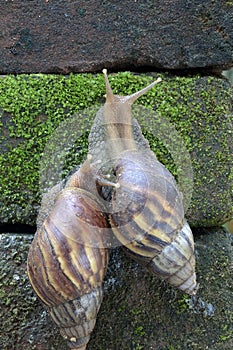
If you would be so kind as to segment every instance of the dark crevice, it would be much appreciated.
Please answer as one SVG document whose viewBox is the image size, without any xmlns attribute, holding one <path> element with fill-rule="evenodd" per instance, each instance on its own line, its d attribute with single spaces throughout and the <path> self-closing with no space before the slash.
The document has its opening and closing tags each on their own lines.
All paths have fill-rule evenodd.
<svg viewBox="0 0 233 350">
<path fill-rule="evenodd" d="M 232 65 L 232 64 L 221 65 L 219 66 L 200 67 L 196 67 L 190 68 L 190 67 L 178 69 L 172 69 L 166 68 L 156 67 L 152 65 L 142 65 L 142 66 L 130 64 L 128 65 L 114 65 L 114 67 L 111 67 L 111 65 L 104 67 L 108 69 L 108 73 L 117 73 L 123 71 L 129 71 L 137 73 L 166 73 L 171 75 L 172 76 L 177 76 L 186 77 L 193 76 L 198 74 L 202 76 L 210 76 L 208 75 L 217 76 L 221 76 L 223 70 L 231 69 Z M 96 72 L 100 73 L 103 69 L 97 69 Z"/>
<path fill-rule="evenodd" d="M 31 225 L 23 224 L 16 224 L 4 223 L 0 223 L 0 233 L 17 233 L 30 234 L 34 234 L 36 231 L 36 227 Z"/>
<path fill-rule="evenodd" d="M 213 234 L 218 231 L 219 233 L 221 229 L 223 231 L 221 232 L 226 232 L 226 229 L 222 226 L 217 226 L 207 227 L 201 226 L 203 227 L 192 227 L 192 232 L 195 238 L 196 239 L 200 239 L 203 235 L 207 235 L 208 234 L 213 233 Z"/>
<path fill-rule="evenodd" d="M 80 66 L 64 67 L 51 67 L 43 72 L 43 74 L 53 74 L 68 75 L 71 73 L 79 74 L 86 73 L 90 73 L 94 74 L 97 73 L 101 73 L 103 68 L 107 68 L 109 73 L 118 73 L 124 71 L 129 71 L 134 72 L 139 74 L 144 73 L 166 73 L 175 76 L 179 76 L 186 77 L 193 76 L 198 74 L 202 76 L 206 76 L 210 75 L 217 76 L 221 76 L 222 70 L 228 70 L 233 67 L 233 63 L 231 62 L 224 64 L 222 64 L 204 67 L 184 67 L 179 69 L 175 68 L 174 69 L 166 67 L 165 68 L 151 64 L 147 65 L 130 62 L 115 62 L 113 63 L 105 64 L 101 63 L 95 64 L 93 69 L 91 70 L 83 68 L 80 72 Z M 24 71 L 12 71 L 10 72 L 0 71 L 0 75 L 13 74 L 11 75 L 30 74 L 34 74 L 42 72 L 38 71 L 31 72 L 26 70 Z"/>
</svg>

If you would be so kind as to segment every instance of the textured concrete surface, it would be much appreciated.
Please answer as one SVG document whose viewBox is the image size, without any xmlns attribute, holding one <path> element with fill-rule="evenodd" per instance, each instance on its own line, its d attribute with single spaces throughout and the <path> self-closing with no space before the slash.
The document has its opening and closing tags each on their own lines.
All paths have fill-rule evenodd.
<svg viewBox="0 0 233 350">
<path fill-rule="evenodd" d="M 77 1 L 67 0 L 24 1 L 1 1 L 0 6 L 0 74 L 31 72 L 87 72 L 99 71 L 104 67 L 118 70 L 130 68 L 139 69 L 144 67 L 168 69 L 180 69 L 213 67 L 218 69 L 231 66 L 233 62 L 233 1 L 203 1 L 197 0 L 193 1 L 165 0 L 154 1 L 150 0 L 144 1 Z"/>
<path fill-rule="evenodd" d="M 88 346 L 86 350 L 137 350 L 141 349 L 150 350 L 201 350 L 205 349 L 214 350 L 230 350 L 233 346 L 233 311 L 232 307 L 233 291 L 232 271 L 233 263 L 233 236 L 220 228 L 194 230 L 195 240 L 197 271 L 197 278 L 200 285 L 197 296 L 190 297 L 171 287 L 150 274 L 128 258 L 120 248 L 112 252 L 108 269 L 104 284 L 104 299 L 97 319 L 97 323 Z M 8 233 L 0 235 L 0 249 L 1 253 L 0 264 L 0 350 L 63 350 L 67 349 L 65 342 L 61 338 L 58 331 L 32 291 L 26 272 L 26 262 L 28 249 L 32 239 L 32 235 L 15 235 Z"/>
</svg>

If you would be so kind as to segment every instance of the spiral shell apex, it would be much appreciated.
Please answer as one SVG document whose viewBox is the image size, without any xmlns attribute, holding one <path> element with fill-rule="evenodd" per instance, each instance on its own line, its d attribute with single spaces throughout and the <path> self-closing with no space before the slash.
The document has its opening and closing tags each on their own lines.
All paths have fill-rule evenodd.
<svg viewBox="0 0 233 350">
<path fill-rule="evenodd" d="M 183 227 L 178 233 L 175 239 L 167 246 L 161 251 L 161 253 L 154 257 L 148 265 L 148 269 L 157 274 L 163 279 L 169 283 L 175 286 L 186 293 L 190 295 L 195 295 L 197 291 L 198 287 L 196 282 L 195 263 L 194 249 L 193 238 L 191 230 L 187 222 L 185 222 Z"/>
</svg>

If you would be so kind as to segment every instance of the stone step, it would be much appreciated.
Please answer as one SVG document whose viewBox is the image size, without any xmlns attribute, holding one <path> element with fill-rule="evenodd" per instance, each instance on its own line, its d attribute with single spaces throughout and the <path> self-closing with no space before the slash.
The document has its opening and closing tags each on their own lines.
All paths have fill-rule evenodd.
<svg viewBox="0 0 233 350">
<path fill-rule="evenodd" d="M 110 262 L 104 284 L 104 299 L 87 350 L 98 350 L 102 349 L 115 350 L 144 349 L 163 350 L 167 349 L 218 350 L 231 350 L 233 343 L 232 323 L 233 317 L 232 309 L 233 291 L 232 269 L 233 265 L 233 236 L 221 228 L 206 229 L 200 228 L 194 231 L 197 269 L 197 279 L 200 285 L 197 296 L 189 297 L 176 289 L 159 280 L 127 257 L 120 248 L 115 249 L 111 254 Z M 26 271 L 27 252 L 34 236 L 27 234 L 17 234 L 6 233 L 0 235 L 0 249 L 1 253 L 0 264 L 0 350 L 64 350 L 68 348 L 46 312 L 32 290 Z"/>
</svg>

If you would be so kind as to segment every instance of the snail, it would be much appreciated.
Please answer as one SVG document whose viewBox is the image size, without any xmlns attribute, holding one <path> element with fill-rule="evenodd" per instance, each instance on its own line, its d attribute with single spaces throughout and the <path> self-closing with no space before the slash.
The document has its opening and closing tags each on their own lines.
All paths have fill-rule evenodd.
<svg viewBox="0 0 233 350">
<path fill-rule="evenodd" d="M 47 208 L 48 214 L 44 222 L 39 224 L 37 231 L 29 250 L 27 268 L 30 281 L 34 290 L 48 310 L 53 320 L 60 329 L 60 333 L 68 342 L 70 349 L 85 350 L 96 321 L 97 314 L 101 304 L 103 296 L 102 282 L 108 265 L 107 235 L 109 226 L 103 205 L 96 195 L 96 183 L 98 179 L 96 168 L 90 164 L 90 156 L 80 169 L 72 175 L 62 190 L 58 192 L 52 208 Z"/>
<path fill-rule="evenodd" d="M 27 268 L 30 281 L 34 290 L 45 306 L 71 349 L 85 350 L 96 322 L 96 318 L 103 298 L 103 290 L 102 286 L 108 263 L 108 247 L 115 241 L 111 236 L 112 232 L 118 241 L 134 259 L 174 286 L 191 295 L 196 293 L 197 287 L 195 269 L 194 243 L 192 232 L 185 218 L 181 194 L 173 176 L 157 159 L 143 136 L 137 121 L 132 119 L 131 107 L 136 100 L 162 79 L 158 79 L 143 89 L 129 96 L 114 95 L 108 80 L 107 71 L 103 70 L 106 87 L 106 101 L 103 107 L 98 111 L 89 136 L 89 145 L 87 161 L 64 183 L 58 184 L 47 196 L 38 215 L 37 231 L 29 250 Z"/>
<path fill-rule="evenodd" d="M 89 138 L 89 151 L 97 158 L 101 158 L 108 164 L 106 170 L 102 164 L 103 173 L 108 171 L 118 185 L 112 188 L 110 195 L 105 195 L 104 186 L 101 194 L 110 202 L 109 209 L 109 219 L 113 233 L 125 250 L 138 262 L 142 264 L 172 285 L 191 295 L 196 293 L 197 287 L 195 269 L 194 242 L 192 232 L 184 216 L 184 212 L 181 193 L 172 174 L 158 161 L 155 155 L 150 149 L 148 143 L 143 137 L 137 122 L 132 120 L 131 107 L 135 100 L 150 89 L 161 80 L 160 78 L 145 88 L 129 96 L 119 96 L 113 94 L 107 75 L 107 69 L 103 69 L 106 87 L 106 102 L 97 114 Z"/>
</svg>

